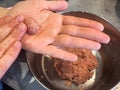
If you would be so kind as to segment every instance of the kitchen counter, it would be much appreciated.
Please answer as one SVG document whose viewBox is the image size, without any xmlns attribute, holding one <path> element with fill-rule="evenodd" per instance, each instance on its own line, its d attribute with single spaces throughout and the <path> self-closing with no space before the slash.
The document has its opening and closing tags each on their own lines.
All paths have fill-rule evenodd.
<svg viewBox="0 0 120 90">
<path fill-rule="evenodd" d="M 67 11 L 79 11 L 88 12 L 99 16 L 103 18 L 109 22 L 120 31 L 120 0 L 69 0 L 69 8 L 65 11 L 69 12 Z M 26 59 L 25 52 L 26 51 L 22 50 L 19 56 L 16 61 L 11 67 L 3 78 L 2 80 L 10 86 L 16 90 L 46 90 L 41 86 L 39 85 L 32 75 L 30 71 L 26 62 Z M 0 0 L 0 6 L 6 7 L 14 5 L 15 3 L 19 1 L 20 0 Z M 120 90 L 118 89 L 113 89 L 116 90 Z"/>
</svg>

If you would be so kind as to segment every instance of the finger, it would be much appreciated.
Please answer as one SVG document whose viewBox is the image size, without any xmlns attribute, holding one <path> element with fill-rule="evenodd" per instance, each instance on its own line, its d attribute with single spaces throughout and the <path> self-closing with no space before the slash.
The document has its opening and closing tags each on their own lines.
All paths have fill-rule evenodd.
<svg viewBox="0 0 120 90">
<path fill-rule="evenodd" d="M 33 19 L 31 18 L 27 18 L 25 21 L 25 25 L 26 23 L 28 30 L 27 28 L 27 33 L 30 34 L 36 34 L 38 31 L 40 27 L 38 23 Z"/>
<path fill-rule="evenodd" d="M 18 15 L 20 16 L 17 16 L 8 22 L 4 24 L 4 25 L 0 27 L 0 41 L 2 41 L 12 30 L 15 26 L 24 20 L 24 17 L 22 15 Z"/>
<path fill-rule="evenodd" d="M 43 54 L 50 55 L 50 56 L 58 58 L 69 61 L 76 61 L 77 60 L 77 56 L 75 54 L 68 52 L 65 51 L 54 46 L 50 45 L 45 47 L 44 47 L 39 51 L 41 52 L 38 51 L 37 53 L 43 52 L 41 53 Z"/>
<path fill-rule="evenodd" d="M 108 43 L 110 41 L 110 37 L 104 33 L 98 30 L 92 28 L 82 27 L 77 26 L 73 25 L 65 25 L 67 26 L 63 26 L 61 32 L 61 34 L 66 34 L 71 35 L 77 37 L 83 38 L 96 41 L 102 43 Z"/>
<path fill-rule="evenodd" d="M 5 17 L 1 17 L 0 20 L 0 25 L 1 27 L 4 23 L 8 22 L 9 19 L 10 21 L 11 16 L 3 16 Z"/>
<path fill-rule="evenodd" d="M 66 25 L 70 24 L 71 25 L 79 25 L 80 26 L 93 28 L 98 30 L 103 31 L 104 27 L 102 24 L 96 21 L 91 20 L 83 18 L 81 18 L 70 16 L 63 16 L 63 24 Z"/>
<path fill-rule="evenodd" d="M 67 35 L 61 35 L 57 36 L 53 44 L 54 45 L 56 45 L 65 47 L 78 48 L 82 48 L 96 50 L 100 49 L 101 46 L 100 43 L 90 40 L 81 38 L 74 37 Z"/>
<path fill-rule="evenodd" d="M 46 1 L 45 8 L 46 6 L 48 10 L 55 11 L 59 11 L 64 10 L 68 7 L 68 3 L 65 1 Z"/>
<path fill-rule="evenodd" d="M 17 25 L 15 29 L 13 29 L 13 30 L 7 38 L 6 36 L 6 39 L 1 42 L 0 45 L 0 57 L 2 57 L 4 53 L 13 42 L 17 40 L 21 40 L 21 39 L 25 33 L 26 32 L 26 28 L 25 24 L 22 23 L 18 25 L 18 27 Z"/>
<path fill-rule="evenodd" d="M 2 77 L 12 64 L 14 62 L 18 55 L 20 51 L 22 46 L 20 42 L 18 41 L 17 41 L 13 43 L 8 49 L 5 53 L 4 55 L 0 60 L 0 80 Z"/>
</svg>

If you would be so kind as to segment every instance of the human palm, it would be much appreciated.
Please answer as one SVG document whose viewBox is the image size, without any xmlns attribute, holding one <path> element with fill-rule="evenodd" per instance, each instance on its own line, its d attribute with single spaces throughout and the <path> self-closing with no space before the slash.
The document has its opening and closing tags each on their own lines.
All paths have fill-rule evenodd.
<svg viewBox="0 0 120 90">
<path fill-rule="evenodd" d="M 68 56 L 76 57 L 72 55 L 74 54 L 72 54 L 67 52 L 60 49 L 56 46 L 52 44 L 55 40 L 56 38 L 59 34 L 61 29 L 60 27 L 62 27 L 62 16 L 52 12 L 48 11 L 48 15 L 49 14 L 48 18 L 45 18 L 47 19 L 42 22 L 44 23 L 41 23 L 41 28 L 39 32 L 37 34 L 33 35 L 26 34 L 23 39 L 22 41 L 23 45 L 24 48 L 31 51 L 38 53 L 46 54 L 54 57 L 59 57 L 63 59 L 65 59 L 66 57 L 65 58 L 66 54 Z M 67 61 L 68 60 L 73 59 L 70 57 L 69 59 L 67 56 Z"/>
<path fill-rule="evenodd" d="M 40 30 L 36 33 L 38 34 L 32 35 L 26 34 L 23 39 L 22 41 L 23 47 L 27 50 L 37 53 L 46 54 L 51 56 L 56 57 L 67 60 L 76 60 L 77 58 L 77 56 L 76 55 L 65 51 L 61 49 L 62 46 L 69 47 L 79 48 L 94 49 L 96 50 L 100 48 L 100 43 L 98 42 L 107 43 L 109 42 L 109 37 L 105 34 L 100 31 L 101 30 L 103 30 L 103 26 L 99 23 L 94 21 L 81 18 L 77 18 L 69 16 L 63 16 L 59 14 L 57 14 L 51 11 L 62 10 L 63 10 L 67 7 L 67 3 L 64 1 L 55 1 L 37 0 L 29 0 L 27 1 L 23 1 L 17 4 L 10 10 L 8 14 L 14 16 L 19 15 L 17 14 L 22 14 L 24 15 L 26 20 L 32 17 L 35 21 L 36 20 L 40 27 Z M 87 34 L 90 32 L 92 34 Z M 88 44 L 89 42 L 89 46 Z"/>
</svg>

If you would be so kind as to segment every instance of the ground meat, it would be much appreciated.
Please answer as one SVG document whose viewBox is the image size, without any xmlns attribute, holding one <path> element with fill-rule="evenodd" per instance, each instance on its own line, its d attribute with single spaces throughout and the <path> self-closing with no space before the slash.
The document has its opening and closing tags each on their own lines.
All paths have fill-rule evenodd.
<svg viewBox="0 0 120 90">
<path fill-rule="evenodd" d="M 98 63 L 95 56 L 92 54 L 91 50 L 81 49 L 65 48 L 64 48 L 65 50 L 76 54 L 77 56 L 78 54 L 78 60 L 73 62 L 67 61 L 62 60 L 57 58 L 54 58 L 54 66 L 60 78 L 64 79 L 69 80 L 74 83 L 77 84 L 81 84 L 85 82 L 92 77 L 92 72 L 90 72 L 96 68 Z"/>
</svg>

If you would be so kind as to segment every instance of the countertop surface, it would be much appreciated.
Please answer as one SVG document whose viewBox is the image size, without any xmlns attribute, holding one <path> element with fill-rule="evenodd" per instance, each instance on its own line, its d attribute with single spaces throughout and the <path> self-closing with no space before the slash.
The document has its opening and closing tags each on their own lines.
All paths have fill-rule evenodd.
<svg viewBox="0 0 120 90">
<path fill-rule="evenodd" d="M 119 32 L 120 30 L 120 0 L 69 0 L 69 8 L 65 11 L 69 12 L 67 11 L 82 11 L 91 13 L 99 16 L 110 22 L 114 27 L 118 29 Z M 2 80 L 6 83 L 12 87 L 16 90 L 46 90 L 41 86 L 39 85 L 32 75 L 30 71 L 26 62 L 26 59 L 25 52 L 26 51 L 22 50 L 19 56 L 16 61 L 11 67 L 3 78 Z M 4 7 L 8 7 L 13 5 L 19 1 L 21 0 L 0 0 L 0 6 Z M 113 89 L 116 90 L 120 90 L 120 89 Z"/>
</svg>

